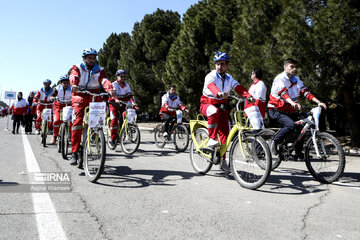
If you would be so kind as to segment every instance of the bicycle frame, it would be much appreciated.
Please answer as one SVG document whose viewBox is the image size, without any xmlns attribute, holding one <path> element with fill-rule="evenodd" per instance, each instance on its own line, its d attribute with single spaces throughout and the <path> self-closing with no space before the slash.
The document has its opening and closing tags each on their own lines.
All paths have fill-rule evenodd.
<svg viewBox="0 0 360 240">
<path fill-rule="evenodd" d="M 240 109 L 239 105 L 243 100 L 233 96 L 231 96 L 239 101 L 236 106 L 237 110 L 234 114 L 235 125 L 232 128 L 226 140 L 225 144 L 221 145 L 217 148 L 215 150 L 219 152 L 220 156 L 223 157 L 231 143 L 234 136 L 238 135 L 238 139 L 241 139 L 241 134 L 242 136 L 243 131 L 251 129 L 249 120 L 246 116 L 243 110 Z M 208 154 L 201 150 L 208 142 L 209 138 L 199 144 L 196 140 L 195 133 L 197 129 L 203 127 L 207 129 L 208 127 L 207 121 L 203 120 L 199 120 L 199 116 L 200 117 L 204 115 L 198 114 L 196 120 L 190 120 L 190 130 L 192 139 L 197 151 L 207 158 L 212 159 L 212 154 Z M 241 145 L 240 144 L 243 157 L 246 158 L 245 156 L 244 149 L 242 141 L 239 141 Z"/>
<path fill-rule="evenodd" d="M 120 127 L 117 132 L 117 136 L 120 137 L 121 134 L 124 130 L 127 135 L 126 127 L 128 126 L 128 120 L 127 118 L 128 114 L 126 110 L 126 109 L 131 108 L 132 108 L 131 105 L 129 105 L 125 102 L 117 100 L 121 103 L 126 105 L 126 106 L 125 110 L 123 114 L 121 114 L 123 119 L 121 127 L 120 126 L 118 121 L 118 127 Z M 110 117 L 107 117 L 106 123 L 108 133 L 110 134 L 111 131 L 110 130 L 108 126 L 110 126 L 109 121 L 111 121 Z M 135 121 L 136 123 L 136 120 Z"/>
<path fill-rule="evenodd" d="M 311 137 L 314 144 L 314 146 L 317 157 L 321 158 L 321 157 L 318 146 L 316 143 L 316 135 L 319 130 L 319 119 L 321 112 L 321 107 L 316 107 L 312 109 L 311 108 L 310 115 L 309 116 L 303 119 L 299 120 L 294 123 L 297 125 L 304 125 L 300 133 L 292 144 L 292 145 L 289 149 L 288 147 L 288 152 L 290 153 L 295 149 L 295 145 L 300 141 L 302 140 L 306 133 L 310 128 Z M 323 142 L 321 142 L 321 147 L 324 154 L 326 155 L 326 151 Z"/>
<path fill-rule="evenodd" d="M 87 143 L 87 146 L 90 154 L 90 137 L 91 131 L 89 130 L 93 130 L 102 129 L 102 127 L 98 127 L 90 128 L 88 123 L 89 119 L 89 106 L 86 106 L 84 110 L 83 129 L 83 137 L 82 142 L 84 147 Z M 100 96 L 108 95 L 108 93 L 99 93 L 99 94 L 88 92 L 90 91 L 84 90 L 86 91 L 80 91 L 92 95 L 92 101 L 90 102 L 95 102 L 95 97 Z M 84 136 L 86 136 L 86 143 L 85 142 Z M 97 138 L 96 140 L 98 140 Z M 87 132 L 84 132 L 85 131 Z"/>
</svg>

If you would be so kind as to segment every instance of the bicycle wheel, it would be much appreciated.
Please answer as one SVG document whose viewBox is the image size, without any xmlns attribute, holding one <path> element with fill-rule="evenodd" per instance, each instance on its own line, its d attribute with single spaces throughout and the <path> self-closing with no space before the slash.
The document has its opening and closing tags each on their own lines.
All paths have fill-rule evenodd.
<svg viewBox="0 0 360 240">
<path fill-rule="evenodd" d="M 130 155 L 134 153 L 138 149 L 140 142 L 141 134 L 140 136 L 140 131 L 137 125 L 131 124 L 127 124 L 126 126 L 121 133 L 120 138 L 120 142 L 122 150 L 126 155 Z"/>
<path fill-rule="evenodd" d="M 155 127 L 154 131 L 154 135 L 155 143 L 158 148 L 162 148 L 164 147 L 166 143 L 166 139 L 163 136 L 164 128 L 163 124 L 159 124 Z"/>
<path fill-rule="evenodd" d="M 87 177 L 90 182 L 96 182 L 101 175 L 104 169 L 106 150 L 104 132 L 100 129 L 95 130 L 90 130 L 91 132 L 88 138 L 85 143 L 84 154 L 84 167 L 85 173 Z"/>
<path fill-rule="evenodd" d="M 259 136 L 261 136 L 266 142 L 269 147 L 271 149 L 272 140 L 276 132 L 270 129 L 264 129 L 259 132 Z M 278 154 L 278 156 L 274 156 L 272 155 L 272 166 L 271 170 L 273 170 L 277 168 L 280 164 L 281 163 L 281 159 Z M 265 167 L 266 166 L 262 166 L 260 162 L 261 167 Z M 271 152 L 271 150 L 270 150 L 270 154 L 272 154 Z"/>
<path fill-rule="evenodd" d="M 190 157 L 192 166 L 197 173 L 202 174 L 206 174 L 211 168 L 213 164 L 209 158 L 203 155 L 199 152 L 196 149 L 196 147 L 194 141 L 191 141 L 190 146 Z M 200 145 L 201 143 L 207 139 L 208 139 L 208 133 L 207 129 L 202 128 L 198 128 L 200 129 L 197 129 L 195 135 L 195 139 L 196 143 Z M 205 147 L 208 145 L 206 144 L 207 145 L 203 147 Z"/>
<path fill-rule="evenodd" d="M 179 152 L 183 152 L 187 149 L 189 142 L 189 132 L 185 125 L 181 124 L 178 124 L 174 131 L 174 143 L 175 147 Z"/>
<path fill-rule="evenodd" d="M 84 149 L 82 145 L 80 145 L 78 151 L 78 163 L 77 168 L 82 169 L 83 169 L 83 165 L 84 153 Z M 86 139 L 85 142 L 86 144 Z"/>
<path fill-rule="evenodd" d="M 42 135 L 42 142 L 41 140 L 43 147 L 46 147 L 46 141 L 47 135 L 48 123 L 45 119 L 42 123 L 42 132 L 41 137 Z"/>
<path fill-rule="evenodd" d="M 242 136 L 241 143 L 238 138 L 232 145 L 231 147 L 229 156 L 232 173 L 237 182 L 243 187 L 250 189 L 256 189 L 262 186 L 266 181 L 271 171 L 271 154 L 268 146 L 263 138 L 258 136 L 257 137 L 248 135 L 249 136 Z"/>
<path fill-rule="evenodd" d="M 116 148 L 118 141 L 118 139 L 115 140 L 115 144 L 112 144 L 110 143 L 111 139 L 110 124 L 111 121 L 109 121 L 107 122 L 106 135 L 106 141 L 107 145 L 110 150 L 114 150 Z"/>
<path fill-rule="evenodd" d="M 57 147 L 58 153 L 61 153 L 62 149 L 61 142 L 61 135 L 62 134 L 58 135 L 57 140 Z M 62 129 L 62 125 L 60 125 L 59 131 L 61 134 Z"/>
<path fill-rule="evenodd" d="M 307 142 L 305 148 L 305 159 L 306 165 L 309 171 L 314 178 L 319 181 L 323 183 L 331 183 L 339 179 L 344 172 L 345 164 L 345 154 L 343 149 L 339 141 L 335 137 L 328 133 L 324 132 L 316 132 L 316 143 L 319 151 L 320 157 L 317 156 L 313 140 L 311 137 Z"/>
<path fill-rule="evenodd" d="M 69 131 L 69 127 L 67 123 L 65 121 L 63 124 L 62 122 L 60 136 L 59 142 L 60 140 L 62 158 L 64 159 L 68 159 L 67 156 L 71 151 L 71 147 L 70 149 L 71 143 L 71 132 Z"/>
</svg>

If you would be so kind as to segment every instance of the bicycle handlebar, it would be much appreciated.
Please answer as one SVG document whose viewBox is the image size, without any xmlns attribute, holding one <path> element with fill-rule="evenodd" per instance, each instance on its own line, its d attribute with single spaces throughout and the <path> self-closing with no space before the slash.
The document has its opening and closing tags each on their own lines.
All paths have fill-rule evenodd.
<svg viewBox="0 0 360 240">
<path fill-rule="evenodd" d="M 234 95 L 229 95 L 229 97 L 237 100 L 238 102 L 236 104 L 236 108 L 238 112 L 240 109 L 239 104 L 249 99 L 244 98 L 241 98 Z"/>
<path fill-rule="evenodd" d="M 42 105 L 46 105 L 44 106 L 49 105 L 53 105 L 53 103 L 43 103 L 39 102 L 35 104 Z"/>
<path fill-rule="evenodd" d="M 78 92 L 86 93 L 91 95 L 94 96 L 105 96 L 110 94 L 108 93 L 93 93 L 87 90 L 79 90 Z"/>
<path fill-rule="evenodd" d="M 66 103 L 71 103 L 71 100 L 59 99 L 58 97 L 54 97 L 55 101 L 61 102 L 60 101 L 62 102 L 60 103 L 68 104 Z"/>
</svg>

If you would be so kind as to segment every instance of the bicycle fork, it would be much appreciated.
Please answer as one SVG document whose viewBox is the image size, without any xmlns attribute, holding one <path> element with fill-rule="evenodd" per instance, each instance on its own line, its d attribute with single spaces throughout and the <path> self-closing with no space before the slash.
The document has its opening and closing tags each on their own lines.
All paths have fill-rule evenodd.
<svg viewBox="0 0 360 240">
<path fill-rule="evenodd" d="M 316 140 L 316 135 L 317 131 L 316 130 L 314 131 L 311 127 L 310 132 L 311 130 L 312 139 L 314 146 L 316 154 L 318 158 L 322 158 L 321 157 L 318 146 Z M 324 156 L 328 155 L 326 153 L 326 152 L 323 141 L 320 139 L 321 148 Z"/>
</svg>

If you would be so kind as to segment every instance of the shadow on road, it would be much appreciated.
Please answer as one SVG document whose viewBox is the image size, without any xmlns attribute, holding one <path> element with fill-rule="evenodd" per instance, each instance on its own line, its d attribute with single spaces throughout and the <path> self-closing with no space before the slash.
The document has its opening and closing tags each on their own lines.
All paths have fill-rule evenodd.
<svg viewBox="0 0 360 240">
<path fill-rule="evenodd" d="M 97 182 L 97 184 L 111 187 L 130 188 L 136 188 L 147 187 L 151 185 L 162 186 L 175 186 L 177 180 L 187 180 L 197 175 L 196 173 L 192 173 L 179 171 L 150 170 L 133 170 L 126 166 L 121 166 L 117 167 L 107 167 L 103 173 L 100 179 L 106 180 L 113 179 L 112 183 L 105 183 Z M 135 176 L 139 175 L 143 177 Z M 143 176 L 149 176 L 147 177 Z"/>
<path fill-rule="evenodd" d="M 168 156 L 173 156 L 177 154 L 177 152 L 178 151 L 169 149 L 170 150 L 165 149 L 153 150 L 145 150 L 139 149 L 132 155 L 125 155 L 120 149 L 113 152 L 108 152 L 106 155 L 107 158 L 106 161 L 110 161 L 123 158 L 130 159 L 141 157 L 149 157 Z"/>
<path fill-rule="evenodd" d="M 263 187 L 257 190 L 260 191 L 270 193 L 289 195 L 295 195 L 315 193 L 325 191 L 327 191 L 329 186 L 333 185 L 347 187 L 353 187 L 360 188 L 360 173 L 343 173 L 342 177 L 337 181 L 331 184 L 324 184 L 317 181 L 312 176 L 308 171 L 291 168 L 279 168 L 274 171 L 269 177 L 267 181 Z"/>
<path fill-rule="evenodd" d="M 308 171 L 301 170 L 292 168 L 280 168 L 273 171 L 269 177 L 266 183 L 257 191 L 263 192 L 279 194 L 286 195 L 297 195 L 315 193 L 325 191 L 327 191 L 327 185 L 316 181 L 310 174 Z"/>
</svg>

